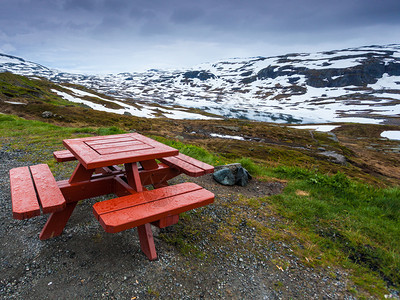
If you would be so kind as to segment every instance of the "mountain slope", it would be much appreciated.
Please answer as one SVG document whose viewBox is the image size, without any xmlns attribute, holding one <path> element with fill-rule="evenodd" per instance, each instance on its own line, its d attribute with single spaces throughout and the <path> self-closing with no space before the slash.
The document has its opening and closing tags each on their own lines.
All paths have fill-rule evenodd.
<svg viewBox="0 0 400 300">
<path fill-rule="evenodd" d="M 363 47 L 310 54 L 298 53 L 272 57 L 259 57 L 244 59 L 235 59 L 209 64 L 203 64 L 192 69 L 171 71 L 152 70 L 142 73 L 124 73 L 101 76 L 90 76 L 58 72 L 14 57 L 0 55 L 0 71 L 5 70 L 20 74 L 42 76 L 56 82 L 67 82 L 79 84 L 119 99 L 131 99 L 171 106 L 176 105 L 195 108 L 226 117 L 289 123 L 315 123 L 338 122 L 381 123 L 398 124 L 400 113 L 400 45 Z"/>
</svg>

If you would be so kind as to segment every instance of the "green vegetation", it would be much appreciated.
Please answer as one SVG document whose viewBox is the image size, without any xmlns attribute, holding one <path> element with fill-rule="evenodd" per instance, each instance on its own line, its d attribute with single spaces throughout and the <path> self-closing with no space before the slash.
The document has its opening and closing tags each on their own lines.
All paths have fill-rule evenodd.
<svg viewBox="0 0 400 300">
<path fill-rule="evenodd" d="M 389 283 L 399 287 L 400 281 L 400 229 L 400 188 L 378 188 L 351 180 L 342 173 L 338 173 L 332 176 L 315 173 L 296 168 L 285 168 L 281 167 L 271 170 L 273 174 L 280 178 L 288 179 L 289 184 L 283 193 L 270 198 L 271 203 L 281 215 L 294 221 L 297 225 L 318 235 L 320 248 L 323 252 L 334 249 L 343 259 L 342 263 L 346 265 L 351 262 L 364 269 L 368 269 L 378 275 Z M 305 191 L 308 196 L 298 195 L 298 190 Z M 338 259 L 332 256 L 328 259 Z"/>
</svg>

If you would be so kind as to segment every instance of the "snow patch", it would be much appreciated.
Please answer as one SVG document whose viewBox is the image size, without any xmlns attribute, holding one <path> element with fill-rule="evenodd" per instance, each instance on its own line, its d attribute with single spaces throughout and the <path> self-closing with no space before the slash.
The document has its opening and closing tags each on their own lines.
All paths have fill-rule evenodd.
<svg viewBox="0 0 400 300">
<path fill-rule="evenodd" d="M 289 127 L 299 129 L 308 129 L 323 132 L 329 132 L 335 129 L 336 128 L 340 127 L 340 125 L 300 125 L 298 126 L 287 126 Z"/>
<path fill-rule="evenodd" d="M 246 140 L 243 137 L 239 136 L 223 135 L 215 133 L 210 133 L 210 136 L 220 138 L 230 139 L 239 140 Z"/>
<path fill-rule="evenodd" d="M 400 140 L 400 131 L 383 131 L 381 134 L 381 136 L 390 140 Z"/>
</svg>

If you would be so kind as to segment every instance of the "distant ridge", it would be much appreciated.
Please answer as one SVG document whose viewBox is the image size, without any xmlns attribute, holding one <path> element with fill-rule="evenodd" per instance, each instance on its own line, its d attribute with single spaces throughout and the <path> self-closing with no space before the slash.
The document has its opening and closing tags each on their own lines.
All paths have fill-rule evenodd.
<svg viewBox="0 0 400 300">
<path fill-rule="evenodd" d="M 153 69 L 140 73 L 124 73 L 101 76 L 72 74 L 50 69 L 14 56 L 0 54 L 0 72 L 7 71 L 28 76 L 41 76 L 55 82 L 65 82 L 76 83 L 123 100 L 129 98 L 166 105 L 178 105 L 196 108 L 226 117 L 287 123 L 318 123 L 337 122 L 382 123 L 398 123 L 400 116 L 400 44 L 367 46 L 314 53 L 294 53 L 270 57 L 237 58 L 213 63 L 202 64 L 187 70 L 168 71 Z"/>
</svg>

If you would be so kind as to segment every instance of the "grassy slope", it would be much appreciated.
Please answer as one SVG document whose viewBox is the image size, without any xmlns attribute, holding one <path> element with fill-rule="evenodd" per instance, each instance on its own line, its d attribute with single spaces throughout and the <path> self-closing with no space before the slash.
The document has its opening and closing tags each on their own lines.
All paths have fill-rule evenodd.
<svg viewBox="0 0 400 300">
<path fill-rule="evenodd" d="M 41 112 L 48 109 L 62 117 L 46 119 L 47 123 L 23 119 L 10 115 L 0 115 L 1 149 L 26 150 L 26 159 L 34 163 L 48 162 L 55 174 L 71 173 L 72 164 L 55 164 L 51 155 L 52 151 L 62 149 L 62 139 L 87 135 L 106 134 L 135 130 L 158 139 L 179 149 L 183 152 L 215 165 L 239 161 L 260 180 L 287 180 L 287 186 L 282 195 L 252 199 L 244 199 L 237 206 L 244 209 L 252 208 L 261 211 L 267 206 L 286 220 L 282 230 L 268 230 L 267 220 L 258 221 L 249 217 L 246 222 L 258 230 L 260 244 L 269 239 L 288 239 L 287 232 L 307 247 L 292 246 L 295 252 L 304 262 L 313 266 L 339 265 L 352 270 L 353 280 L 358 286 L 374 295 L 382 296 L 385 292 L 385 284 L 400 286 L 400 243 L 398 237 L 400 233 L 400 190 L 392 184 L 396 178 L 360 165 L 364 163 L 355 150 L 333 141 L 327 135 L 262 123 L 235 120 L 223 121 L 191 121 L 151 120 L 107 114 L 73 106 L 49 92 L 52 83 L 7 74 L 0 78 L 0 99 L 25 102 L 30 105 L 12 105 L 0 102 L 1 110 L 31 119 L 41 119 Z M 346 155 L 348 160 L 357 164 L 338 165 L 317 154 L 319 146 Z M 236 141 L 211 138 L 203 133 L 212 132 L 235 135 L 239 132 L 249 137 L 257 137 L 263 141 Z M 183 250 L 191 244 L 183 237 L 190 236 L 189 227 L 182 227 L 176 234 L 175 241 L 180 239 Z M 354 133 L 352 125 L 347 125 L 338 133 L 349 139 Z M 369 135 L 392 127 L 376 126 L 367 129 Z M 233 219 L 244 213 L 232 210 Z M 228 230 L 240 225 L 233 222 Z M 41 152 L 40 156 L 30 154 Z M 219 233 L 224 232 L 223 224 Z M 345 135 L 346 128 L 350 133 Z"/>
</svg>

